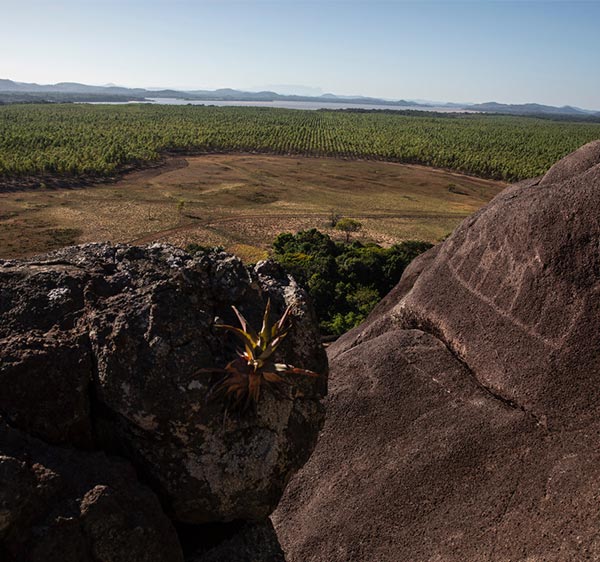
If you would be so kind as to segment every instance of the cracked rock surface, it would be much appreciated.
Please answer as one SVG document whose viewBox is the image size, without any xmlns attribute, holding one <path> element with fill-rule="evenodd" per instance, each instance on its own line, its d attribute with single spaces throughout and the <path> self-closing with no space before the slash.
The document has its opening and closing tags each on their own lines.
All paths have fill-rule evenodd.
<svg viewBox="0 0 600 562">
<path fill-rule="evenodd" d="M 5 560 L 145 560 L 174 562 L 195 555 L 182 541 L 210 535 L 201 525 L 217 524 L 229 551 L 239 544 L 249 552 L 250 537 L 269 537 L 263 551 L 280 551 L 268 519 L 290 478 L 309 459 L 325 417 L 321 400 L 327 391 L 327 359 L 319 340 L 315 316 L 304 292 L 276 265 L 266 261 L 249 270 L 239 260 L 220 251 L 190 255 L 169 245 L 133 246 L 90 243 L 22 261 L 0 261 L 0 514 L 0 559 Z M 264 389 L 255 413 L 243 415 L 227 412 L 223 402 L 208 394 L 220 377 L 206 370 L 224 366 L 236 356 L 236 342 L 215 324 L 238 324 L 230 305 L 236 305 L 254 327 L 260 326 L 267 298 L 271 299 L 274 318 L 280 316 L 287 305 L 293 305 L 293 328 L 277 353 L 277 360 L 323 374 L 317 379 L 300 376 L 279 395 Z M 51 558 L 51 548 L 74 553 L 71 558 Z M 258 549 L 246 559 L 268 562 Z M 34 557 L 30 540 L 46 546 Z M 213 536 L 209 545 L 215 561 L 219 550 Z M 196 545 L 203 554 L 209 546 Z"/>
<path fill-rule="evenodd" d="M 407 270 L 398 286 L 383 300 L 363 324 L 342 337 L 329 350 L 331 374 L 327 425 L 311 459 L 292 481 L 272 519 L 289 562 L 404 561 L 466 562 L 600 560 L 600 519 L 598 512 L 600 477 L 600 141 L 590 143 L 556 164 L 544 177 L 511 186 L 473 216 L 465 220 L 447 240 L 416 259 Z"/>
</svg>

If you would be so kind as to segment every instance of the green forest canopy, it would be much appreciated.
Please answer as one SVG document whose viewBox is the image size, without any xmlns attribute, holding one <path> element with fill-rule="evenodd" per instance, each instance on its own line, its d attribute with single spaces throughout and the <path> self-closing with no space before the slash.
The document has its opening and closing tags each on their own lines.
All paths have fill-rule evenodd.
<svg viewBox="0 0 600 562">
<path fill-rule="evenodd" d="M 406 241 L 386 249 L 376 244 L 363 244 L 357 241 L 347 244 L 333 241 L 329 236 L 314 229 L 293 234 L 287 233 L 280 234 L 273 243 L 273 256 L 307 290 L 313 301 L 322 333 L 326 335 L 340 335 L 362 322 L 373 308 L 398 282 L 408 264 L 416 257 L 431 247 L 430 243 L 415 241 Z"/>
</svg>

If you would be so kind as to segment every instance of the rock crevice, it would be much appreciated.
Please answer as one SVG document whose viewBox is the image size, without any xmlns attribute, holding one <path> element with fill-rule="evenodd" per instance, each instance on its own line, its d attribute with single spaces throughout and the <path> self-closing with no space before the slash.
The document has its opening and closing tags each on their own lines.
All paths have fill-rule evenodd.
<svg viewBox="0 0 600 562">
<path fill-rule="evenodd" d="M 396 317 L 398 325 L 405 329 L 417 329 L 431 336 L 440 342 L 454 358 L 458 363 L 462 364 L 465 370 L 471 377 L 481 391 L 509 408 L 520 411 L 524 414 L 533 418 L 538 425 L 548 430 L 544 420 L 539 418 L 525 407 L 513 399 L 505 396 L 492 387 L 486 385 L 484 381 L 485 377 L 480 377 L 461 354 L 457 350 L 452 347 L 451 343 L 446 339 L 441 331 L 425 321 L 417 321 L 415 317 L 409 318 Z"/>
</svg>

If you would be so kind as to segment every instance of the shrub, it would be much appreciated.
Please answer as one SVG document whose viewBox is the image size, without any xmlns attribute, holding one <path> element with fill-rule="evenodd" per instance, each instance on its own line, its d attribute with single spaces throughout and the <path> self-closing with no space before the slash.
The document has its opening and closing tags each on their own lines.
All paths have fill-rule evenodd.
<svg viewBox="0 0 600 562">
<path fill-rule="evenodd" d="M 346 243 L 349 243 L 350 234 L 357 232 L 362 229 L 362 223 L 354 219 L 348 218 L 342 218 L 336 222 L 335 227 L 337 229 L 344 232 L 346 235 Z"/>
</svg>

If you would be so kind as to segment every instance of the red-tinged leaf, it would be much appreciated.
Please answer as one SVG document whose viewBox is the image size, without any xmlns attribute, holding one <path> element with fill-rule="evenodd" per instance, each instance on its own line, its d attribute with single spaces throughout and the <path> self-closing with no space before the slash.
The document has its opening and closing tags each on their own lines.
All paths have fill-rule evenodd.
<svg viewBox="0 0 600 562">
<path fill-rule="evenodd" d="M 292 367 L 288 372 L 292 374 L 298 374 L 311 377 L 319 377 L 320 375 L 321 374 L 305 369 L 304 369 Z"/>
<path fill-rule="evenodd" d="M 289 384 L 287 381 L 275 373 L 271 372 L 263 372 L 263 376 L 266 381 L 270 383 L 282 384 Z"/>
<path fill-rule="evenodd" d="M 248 324 L 248 323 L 245 318 L 234 305 L 232 308 L 238 319 L 243 330 L 247 332 Z"/>
<path fill-rule="evenodd" d="M 232 310 L 233 309 L 239 321 L 243 331 L 247 332 L 247 333 L 254 341 L 258 341 L 258 335 L 238 309 L 234 306 L 232 306 Z"/>
<path fill-rule="evenodd" d="M 249 380 L 249 392 L 250 396 L 255 403 L 257 403 L 259 398 L 260 392 L 261 376 L 256 373 L 251 373 Z"/>
<path fill-rule="evenodd" d="M 299 374 L 307 376 L 316 377 L 320 376 L 319 374 L 309 370 L 294 367 L 290 365 L 279 363 L 274 365 L 277 372 L 280 372 L 288 374 Z"/>
<path fill-rule="evenodd" d="M 272 341 L 272 345 L 273 349 L 276 349 L 283 339 L 288 335 L 289 331 L 285 331 L 280 334 Z"/>
<path fill-rule="evenodd" d="M 270 320 L 271 302 L 269 297 L 266 304 L 261 330 L 259 334 L 260 338 L 260 343 L 264 346 L 271 338 L 271 327 Z"/>
<path fill-rule="evenodd" d="M 278 322 L 274 325 L 272 333 L 272 338 L 279 334 L 283 331 L 287 331 L 286 324 L 288 323 L 292 308 L 292 305 L 290 305 L 285 309 L 284 313 Z"/>
<path fill-rule="evenodd" d="M 272 344 L 269 344 L 260 354 L 257 359 L 264 361 L 268 359 L 272 354 L 274 350 L 272 347 Z"/>
</svg>

